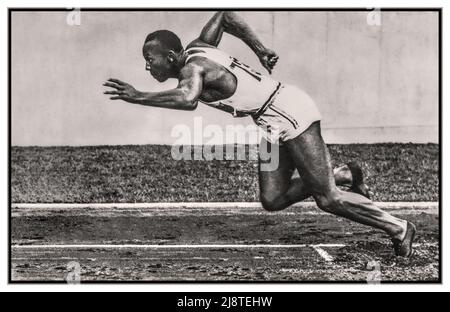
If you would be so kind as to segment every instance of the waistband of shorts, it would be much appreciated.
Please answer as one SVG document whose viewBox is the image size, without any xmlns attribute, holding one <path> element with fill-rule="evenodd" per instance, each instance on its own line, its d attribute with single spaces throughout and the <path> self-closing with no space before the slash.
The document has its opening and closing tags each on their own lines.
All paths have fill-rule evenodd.
<svg viewBox="0 0 450 312">
<path fill-rule="evenodd" d="M 276 97 L 284 87 L 284 85 L 279 82 L 273 93 L 270 95 L 268 99 L 255 113 L 251 114 L 251 117 L 256 120 L 257 119 L 262 115 L 263 115 L 268 108 L 274 101 L 276 98 Z"/>
</svg>

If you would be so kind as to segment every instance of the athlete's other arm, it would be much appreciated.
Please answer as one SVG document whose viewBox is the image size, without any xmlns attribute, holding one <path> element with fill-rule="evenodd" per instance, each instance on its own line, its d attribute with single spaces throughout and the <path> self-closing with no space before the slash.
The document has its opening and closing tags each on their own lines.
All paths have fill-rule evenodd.
<svg viewBox="0 0 450 312">
<path fill-rule="evenodd" d="M 263 66 L 271 73 L 272 70 L 278 59 L 277 54 L 263 45 L 254 32 L 245 21 L 234 12 L 227 11 L 223 12 L 217 12 L 208 22 L 204 27 L 197 41 L 203 42 L 213 46 L 217 47 L 221 40 L 224 31 L 240 39 L 250 47 L 258 57 Z M 190 44 L 195 45 L 196 41 Z"/>
<path fill-rule="evenodd" d="M 105 91 L 104 94 L 113 95 L 110 99 L 113 100 L 123 100 L 130 103 L 156 107 L 167 108 L 181 110 L 195 110 L 197 106 L 197 101 L 202 91 L 203 80 L 201 68 L 193 64 L 187 64 L 181 71 L 179 81 L 177 88 L 160 92 L 142 92 L 137 90 L 129 84 L 117 79 L 110 79 L 104 83 L 104 86 L 111 87 L 115 89 L 114 91 Z"/>
</svg>

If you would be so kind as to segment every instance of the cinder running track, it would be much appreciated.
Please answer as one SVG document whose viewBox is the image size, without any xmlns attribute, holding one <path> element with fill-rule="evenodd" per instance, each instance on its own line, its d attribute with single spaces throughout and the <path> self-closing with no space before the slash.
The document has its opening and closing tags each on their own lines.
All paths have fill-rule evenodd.
<svg viewBox="0 0 450 312">
<path fill-rule="evenodd" d="M 277 213 L 264 212 L 258 203 L 185 203 L 181 204 L 55 204 L 16 204 L 12 205 L 11 240 L 12 281 L 64 281 L 73 268 L 72 262 L 78 263 L 81 269 L 80 282 L 103 281 L 244 281 L 260 282 L 281 281 L 371 281 L 373 264 L 379 265 L 381 272 L 381 281 L 439 281 L 439 220 L 437 203 L 383 203 L 384 208 L 415 223 L 419 230 L 415 255 L 410 261 L 393 257 L 390 241 L 382 232 L 322 213 L 311 203 L 304 203 Z"/>
</svg>

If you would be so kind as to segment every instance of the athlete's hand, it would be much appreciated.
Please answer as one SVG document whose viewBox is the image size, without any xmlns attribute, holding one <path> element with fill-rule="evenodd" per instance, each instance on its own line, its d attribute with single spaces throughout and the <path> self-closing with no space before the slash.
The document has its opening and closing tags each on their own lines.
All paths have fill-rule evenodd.
<svg viewBox="0 0 450 312">
<path fill-rule="evenodd" d="M 111 78 L 106 82 L 102 85 L 109 87 L 114 88 L 114 91 L 105 91 L 104 94 L 111 95 L 115 95 L 109 98 L 112 100 L 123 100 L 132 103 L 137 103 L 137 102 L 141 95 L 142 94 L 131 85 L 120 80 Z"/>
<path fill-rule="evenodd" d="M 279 57 L 278 56 L 274 51 L 269 49 L 265 49 L 264 51 L 260 52 L 258 56 L 261 63 L 266 70 L 271 74 L 273 69 L 277 62 Z"/>
</svg>

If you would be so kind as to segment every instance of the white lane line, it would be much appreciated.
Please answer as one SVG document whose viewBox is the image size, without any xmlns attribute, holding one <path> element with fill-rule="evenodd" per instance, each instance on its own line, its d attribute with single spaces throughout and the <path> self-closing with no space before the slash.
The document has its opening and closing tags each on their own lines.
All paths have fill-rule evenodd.
<svg viewBox="0 0 450 312">
<path fill-rule="evenodd" d="M 160 257 L 145 258 L 141 257 L 138 258 L 134 257 L 126 257 L 104 258 L 80 258 L 50 257 L 41 258 L 39 257 L 18 257 L 16 258 L 11 258 L 12 261 L 73 261 L 82 260 L 87 263 L 89 262 L 106 261 L 129 260 L 134 261 L 132 260 L 147 261 L 161 261 L 170 260 L 172 259 Z M 224 258 L 218 258 L 196 257 L 178 257 L 175 259 L 180 261 L 197 260 L 201 260 L 212 261 L 210 260 L 219 261 L 224 261 Z M 232 260 L 245 260 L 250 259 L 247 257 L 245 258 L 241 257 L 237 258 L 237 257 Z M 282 258 L 276 258 L 282 260 L 287 260 Z M 293 259 L 292 257 L 287 259 Z"/>
<path fill-rule="evenodd" d="M 316 247 L 320 248 L 322 247 L 331 248 L 342 248 L 346 246 L 345 244 L 311 244 L 313 245 L 308 245 L 312 247 Z"/>
<path fill-rule="evenodd" d="M 85 249 L 213 249 L 217 248 L 232 249 L 246 249 L 259 248 L 282 249 L 304 248 L 308 247 L 317 248 L 325 247 L 330 248 L 341 248 L 346 246 L 342 244 L 325 244 L 311 245 L 305 244 L 283 245 L 270 245 L 266 244 L 244 245 L 241 244 L 237 245 L 208 244 L 204 245 L 150 245 L 128 244 L 117 245 L 111 244 L 91 244 L 69 245 L 52 244 L 54 245 L 12 245 L 12 249 Z"/>
<path fill-rule="evenodd" d="M 165 209 L 170 208 L 208 208 L 219 209 L 242 208 L 260 208 L 263 206 L 258 202 L 170 202 L 168 203 L 12 203 L 10 208 L 21 209 L 69 209 L 92 208 L 140 209 L 150 209 L 161 208 Z M 417 209 L 436 209 L 440 206 L 438 202 L 375 202 L 375 204 L 381 208 L 388 209 L 402 209 L 406 208 Z M 316 207 L 315 202 L 303 202 L 292 205 L 292 207 L 306 208 L 309 207 Z"/>
<path fill-rule="evenodd" d="M 312 246 L 315 251 L 326 261 L 328 262 L 332 262 L 334 260 L 332 256 L 329 254 L 323 249 L 320 247 L 325 247 L 327 246 L 322 246 L 314 245 L 316 246 Z"/>
</svg>

